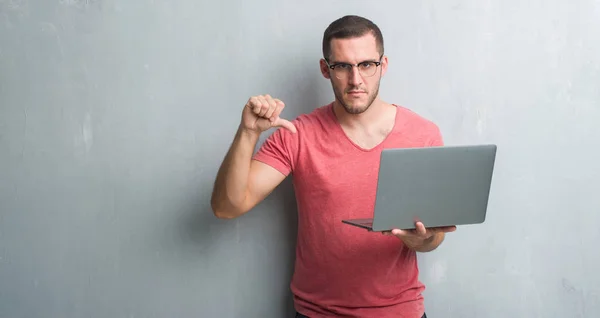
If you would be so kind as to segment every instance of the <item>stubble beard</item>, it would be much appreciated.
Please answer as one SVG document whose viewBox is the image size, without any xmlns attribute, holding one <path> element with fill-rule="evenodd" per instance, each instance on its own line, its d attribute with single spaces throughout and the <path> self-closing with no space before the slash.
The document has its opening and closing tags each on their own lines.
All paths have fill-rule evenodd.
<svg viewBox="0 0 600 318">
<path fill-rule="evenodd" d="M 376 86 L 371 94 L 367 91 L 368 97 L 367 102 L 364 104 L 352 106 L 345 102 L 343 97 L 344 95 L 340 90 L 336 88 L 332 81 L 333 88 L 336 99 L 348 114 L 357 115 L 363 113 L 368 110 L 373 103 L 375 99 L 378 95 L 379 90 L 380 82 L 378 81 Z M 352 86 L 349 90 L 355 89 Z"/>
</svg>

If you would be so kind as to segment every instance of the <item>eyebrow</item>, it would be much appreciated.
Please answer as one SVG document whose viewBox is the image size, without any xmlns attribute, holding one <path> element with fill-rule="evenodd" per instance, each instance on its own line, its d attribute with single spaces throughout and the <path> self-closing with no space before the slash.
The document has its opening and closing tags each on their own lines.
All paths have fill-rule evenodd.
<svg viewBox="0 0 600 318">
<path fill-rule="evenodd" d="M 342 64 L 354 64 L 352 63 L 341 61 L 329 61 L 330 66 L 331 65 Z M 364 60 L 357 63 L 355 64 L 359 64 L 367 62 L 379 62 L 379 60 L 377 59 L 366 59 L 368 60 Z"/>
</svg>

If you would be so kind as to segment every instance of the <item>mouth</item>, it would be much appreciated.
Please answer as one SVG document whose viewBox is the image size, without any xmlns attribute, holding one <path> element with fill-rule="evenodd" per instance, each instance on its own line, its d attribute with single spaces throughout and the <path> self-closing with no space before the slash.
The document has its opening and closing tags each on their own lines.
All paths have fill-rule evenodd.
<svg viewBox="0 0 600 318">
<path fill-rule="evenodd" d="M 347 94 L 351 96 L 358 96 L 362 94 L 367 94 L 363 91 L 348 91 Z"/>
</svg>

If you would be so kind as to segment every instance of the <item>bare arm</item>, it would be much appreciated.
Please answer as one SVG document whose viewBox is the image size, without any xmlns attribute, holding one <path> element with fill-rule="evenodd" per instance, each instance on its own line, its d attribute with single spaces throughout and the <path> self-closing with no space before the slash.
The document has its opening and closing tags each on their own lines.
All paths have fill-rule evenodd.
<svg viewBox="0 0 600 318">
<path fill-rule="evenodd" d="M 259 138 L 259 134 L 240 128 L 237 133 L 231 146 L 217 174 L 211 199 L 211 206 L 216 217 L 228 219 L 237 217 L 247 212 L 255 206 L 267 196 L 287 177 L 277 170 L 261 162 L 251 159 L 255 147 Z"/>
<path fill-rule="evenodd" d="M 278 117 L 284 107 L 283 102 L 268 95 L 259 95 L 249 99 L 242 112 L 242 120 L 231 146 L 220 167 L 215 181 L 211 199 L 211 205 L 214 215 L 220 218 L 229 219 L 237 217 L 247 212 L 259 203 L 287 177 L 277 170 L 261 162 L 251 159 L 261 133 L 269 128 L 282 127 L 289 129 L 292 133 L 296 132 L 295 126 L 288 121 Z"/>
</svg>

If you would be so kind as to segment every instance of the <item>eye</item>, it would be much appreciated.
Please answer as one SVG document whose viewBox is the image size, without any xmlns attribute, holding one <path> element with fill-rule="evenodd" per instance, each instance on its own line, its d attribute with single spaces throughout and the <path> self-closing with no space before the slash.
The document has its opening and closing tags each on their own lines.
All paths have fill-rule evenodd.
<svg viewBox="0 0 600 318">
<path fill-rule="evenodd" d="M 350 66 L 352 65 L 346 64 L 338 64 L 334 67 L 337 69 L 342 70 L 346 70 L 352 67 Z"/>
<path fill-rule="evenodd" d="M 372 62 L 364 62 L 359 65 L 359 67 L 360 67 L 364 69 L 370 68 L 370 67 L 374 66 L 374 63 Z"/>
</svg>

